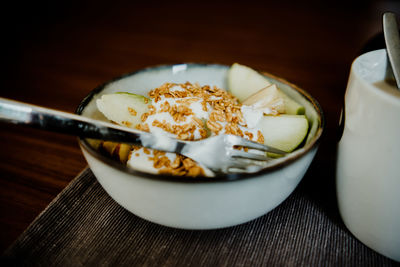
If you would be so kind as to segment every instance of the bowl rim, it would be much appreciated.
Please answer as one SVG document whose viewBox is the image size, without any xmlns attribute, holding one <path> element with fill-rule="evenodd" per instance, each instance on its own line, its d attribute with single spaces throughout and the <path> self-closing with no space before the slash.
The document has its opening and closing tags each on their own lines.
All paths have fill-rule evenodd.
<svg viewBox="0 0 400 267">
<path fill-rule="evenodd" d="M 325 127 L 325 121 L 323 112 L 321 107 L 317 100 L 304 90 L 282 78 L 276 76 L 266 72 L 258 72 L 269 78 L 271 78 L 287 85 L 302 95 L 305 99 L 311 103 L 317 113 L 319 124 L 314 136 L 312 140 L 302 148 L 296 150 L 283 160 L 279 161 L 275 164 L 266 167 L 255 173 L 240 173 L 218 174 L 214 177 L 198 176 L 200 177 L 178 176 L 163 174 L 161 175 L 144 172 L 131 168 L 124 164 L 108 156 L 102 154 L 91 146 L 85 138 L 78 137 L 78 142 L 82 150 L 84 150 L 101 162 L 127 174 L 138 176 L 143 178 L 167 182 L 192 183 L 228 182 L 254 178 L 275 172 L 284 167 L 298 160 L 304 155 L 308 153 L 318 146 Z M 185 64 L 189 67 L 214 67 L 229 68 L 228 65 L 213 63 L 178 63 L 172 64 L 154 65 L 131 72 L 123 74 L 101 84 L 89 92 L 89 93 L 79 104 L 75 112 L 76 114 L 81 115 L 86 106 L 90 103 L 94 96 L 101 92 L 110 84 L 116 81 L 144 72 L 157 70 L 165 68 L 172 68 L 173 66 Z"/>
</svg>

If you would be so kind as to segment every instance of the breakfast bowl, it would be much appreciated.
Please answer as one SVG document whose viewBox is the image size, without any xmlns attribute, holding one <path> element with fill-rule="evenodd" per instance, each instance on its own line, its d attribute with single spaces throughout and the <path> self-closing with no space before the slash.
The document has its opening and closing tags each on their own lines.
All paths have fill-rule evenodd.
<svg viewBox="0 0 400 267">
<path fill-rule="evenodd" d="M 302 105 L 309 125 L 307 133 L 300 147 L 283 157 L 274 159 L 268 166 L 253 173 L 228 173 L 218 174 L 212 177 L 201 176 L 195 177 L 148 173 L 142 170 L 134 169 L 119 161 L 99 151 L 92 140 L 79 138 L 79 144 L 91 170 L 105 191 L 120 205 L 137 216 L 154 223 L 170 227 L 182 229 L 213 229 L 229 227 L 247 222 L 264 215 L 282 203 L 294 190 L 304 176 L 316 153 L 324 126 L 324 120 L 321 108 L 315 99 L 303 90 L 284 80 L 269 74 L 261 74 L 275 84 L 289 97 Z M 147 95 L 150 90 L 157 87 L 166 82 L 176 83 L 195 82 L 199 84 L 212 85 L 224 89 L 228 88 L 227 76 L 231 66 L 215 64 L 190 64 L 164 65 L 146 68 L 114 79 L 96 88 L 82 101 L 77 110 L 79 115 L 101 120 L 107 120 L 97 107 L 95 102 L 104 95 L 119 92 L 125 92 L 142 95 Z"/>
</svg>

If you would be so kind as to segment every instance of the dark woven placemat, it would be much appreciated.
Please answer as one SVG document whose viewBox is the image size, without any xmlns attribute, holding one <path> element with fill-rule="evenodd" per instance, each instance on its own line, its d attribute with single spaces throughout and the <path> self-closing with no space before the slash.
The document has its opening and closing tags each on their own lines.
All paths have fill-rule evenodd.
<svg viewBox="0 0 400 267">
<path fill-rule="evenodd" d="M 106 266 L 110 265 L 135 266 L 294 266 L 393 266 L 395 262 L 374 252 L 359 242 L 341 225 L 332 221 L 321 209 L 299 190 L 295 191 L 284 203 L 266 215 L 245 224 L 225 229 L 202 231 L 192 231 L 169 228 L 154 224 L 137 217 L 116 204 L 104 191 L 94 177 L 90 169 L 86 169 L 42 212 L 21 236 L 4 253 L 1 258 L 1 265 L 56 266 Z"/>
</svg>

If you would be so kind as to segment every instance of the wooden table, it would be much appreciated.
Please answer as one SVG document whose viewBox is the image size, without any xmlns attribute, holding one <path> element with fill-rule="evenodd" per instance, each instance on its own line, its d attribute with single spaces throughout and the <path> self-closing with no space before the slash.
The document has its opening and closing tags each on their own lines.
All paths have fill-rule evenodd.
<svg viewBox="0 0 400 267">
<path fill-rule="evenodd" d="M 188 62 L 204 62 L 228 64 L 238 62 L 284 78 L 308 91 L 320 102 L 325 113 L 326 128 L 319 151 L 309 171 L 300 185 L 330 214 L 337 216 L 334 182 L 335 150 L 338 119 L 351 63 L 367 40 L 381 31 L 381 16 L 383 11 L 390 10 L 400 13 L 400 4 L 393 1 L 355 1 L 349 4 L 341 1 L 325 1 L 323 5 L 316 1 L 296 2 L 282 1 L 278 4 L 267 4 L 260 1 L 203 1 L 199 2 L 183 1 L 142 1 L 138 3 L 118 1 L 82 1 L 78 3 L 68 1 L 56 2 L 51 4 L 24 3 L 22 7 L 12 3 L 2 11 L 10 15 L 2 18 L 3 51 L 2 64 L 3 77 L 0 96 L 71 112 L 92 89 L 111 78 L 152 65 Z M 2 250 L 9 246 L 17 237 L 49 203 L 86 165 L 75 138 L 1 123 L 0 128 L 1 149 L 0 154 L 0 246 Z"/>
</svg>

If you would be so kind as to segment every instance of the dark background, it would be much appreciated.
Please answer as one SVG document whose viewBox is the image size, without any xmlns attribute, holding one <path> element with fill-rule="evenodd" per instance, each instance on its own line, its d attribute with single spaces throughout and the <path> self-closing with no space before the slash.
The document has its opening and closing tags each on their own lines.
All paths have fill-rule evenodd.
<svg viewBox="0 0 400 267">
<path fill-rule="evenodd" d="M 398 1 L 285 1 L 248 1 L 47 1 L 35 2 L 15 1 L 1 6 L 1 66 L 2 82 L 0 96 L 71 112 L 92 89 L 106 81 L 120 75 L 153 65 L 187 62 L 200 62 L 230 64 L 237 62 L 282 77 L 306 90 L 318 100 L 324 110 L 326 125 L 319 152 L 309 170 L 297 190 L 303 190 L 334 220 L 341 224 L 336 205 L 334 177 L 335 163 L 335 150 L 338 132 L 338 121 L 351 64 L 355 57 L 360 54 L 367 43 L 381 32 L 381 18 L 384 11 L 390 10 L 400 14 L 400 5 Z M 0 124 L 0 250 L 7 248 L 13 241 L 51 201 L 86 165 L 75 138 L 1 123 Z"/>
</svg>

